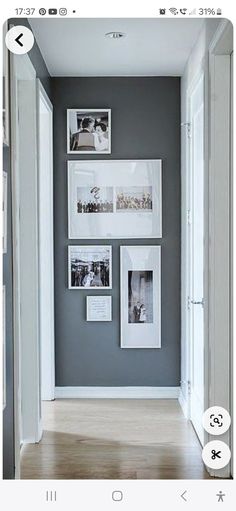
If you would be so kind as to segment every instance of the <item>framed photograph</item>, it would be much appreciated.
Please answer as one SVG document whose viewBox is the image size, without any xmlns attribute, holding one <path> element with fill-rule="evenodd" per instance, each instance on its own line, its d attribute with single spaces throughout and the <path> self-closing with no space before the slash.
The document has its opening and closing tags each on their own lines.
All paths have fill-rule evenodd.
<svg viewBox="0 0 236 511">
<path fill-rule="evenodd" d="M 7 254 L 7 174 L 4 170 L 3 173 L 3 183 L 2 202 L 2 219 L 3 223 L 2 234 L 2 240 L 3 254 Z"/>
<path fill-rule="evenodd" d="M 67 109 L 67 150 L 68 154 L 73 154 L 77 153 L 84 154 L 94 154 L 98 153 L 107 154 L 111 153 L 111 109 Z"/>
<path fill-rule="evenodd" d="M 146 238 L 160 238 L 162 234 L 162 179 L 161 160 L 101 160 L 97 161 L 91 160 L 81 161 L 68 161 L 68 235 L 69 239 Z"/>
<path fill-rule="evenodd" d="M 2 330 L 3 328 L 2 335 L 2 343 L 3 341 L 2 348 L 2 372 L 3 384 L 2 382 L 3 395 L 2 400 L 3 398 L 3 409 L 5 408 L 6 404 L 6 329 L 6 316 L 5 318 L 6 312 L 6 290 L 5 285 L 3 285 L 3 289 L 2 306 L 3 309 L 2 314 Z"/>
<path fill-rule="evenodd" d="M 8 25 L 6 21 L 3 26 L 3 108 L 2 112 L 3 118 L 3 144 L 7 146 L 9 145 L 9 52 L 6 46 L 5 41 L 6 34 L 8 30 Z"/>
<path fill-rule="evenodd" d="M 69 289 L 86 289 L 90 288 L 94 290 L 97 289 L 112 289 L 112 247 L 107 245 L 101 246 L 77 246 L 73 245 L 68 247 L 68 267 Z"/>
<path fill-rule="evenodd" d="M 87 296 L 86 299 L 86 320 L 89 321 L 112 321 L 112 297 L 110 296 Z"/>
<path fill-rule="evenodd" d="M 121 304 L 121 348 L 161 348 L 161 246 L 122 246 L 120 249 L 120 282 Z"/>
</svg>

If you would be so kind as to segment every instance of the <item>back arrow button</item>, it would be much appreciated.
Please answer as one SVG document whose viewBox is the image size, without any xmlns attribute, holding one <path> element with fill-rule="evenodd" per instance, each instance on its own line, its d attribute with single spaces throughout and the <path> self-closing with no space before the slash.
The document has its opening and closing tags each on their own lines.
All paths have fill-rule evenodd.
<svg viewBox="0 0 236 511">
<path fill-rule="evenodd" d="M 186 490 L 181 494 L 181 498 L 186 502 L 187 502 L 187 499 L 185 497 L 186 492 L 187 494 L 187 490 Z"/>
<path fill-rule="evenodd" d="M 19 36 L 14 40 L 22 47 L 23 47 L 23 43 L 19 40 L 23 37 L 23 33 L 19 34 Z"/>
<path fill-rule="evenodd" d="M 22 55 L 28 53 L 32 48 L 34 44 L 34 37 L 33 33 L 29 28 L 22 25 L 16 25 L 8 30 L 5 38 L 5 42 L 8 49 L 13 53 L 17 55 Z"/>
</svg>

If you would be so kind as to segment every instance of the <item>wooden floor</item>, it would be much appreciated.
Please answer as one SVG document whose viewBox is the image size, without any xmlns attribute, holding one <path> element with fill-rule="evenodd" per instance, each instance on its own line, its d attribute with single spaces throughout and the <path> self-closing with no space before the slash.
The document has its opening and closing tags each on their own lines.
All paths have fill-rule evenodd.
<svg viewBox="0 0 236 511">
<path fill-rule="evenodd" d="M 39 444 L 27 445 L 22 448 L 21 465 L 21 479 L 207 479 L 208 475 L 204 468 L 201 457 L 201 449 L 195 433 L 190 423 L 185 420 L 177 400 L 123 400 L 97 399 L 70 400 L 66 399 L 43 403 L 43 418 L 44 432 L 42 440 Z"/>
</svg>

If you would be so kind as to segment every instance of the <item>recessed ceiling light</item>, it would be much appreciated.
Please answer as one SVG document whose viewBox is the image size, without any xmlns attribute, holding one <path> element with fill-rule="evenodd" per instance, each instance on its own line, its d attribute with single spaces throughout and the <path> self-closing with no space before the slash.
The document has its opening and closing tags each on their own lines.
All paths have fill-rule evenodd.
<svg viewBox="0 0 236 511">
<path fill-rule="evenodd" d="M 125 33 L 119 32 L 108 32 L 110 33 L 106 33 L 105 36 L 106 38 L 115 39 L 120 39 L 125 37 L 126 35 Z"/>
</svg>

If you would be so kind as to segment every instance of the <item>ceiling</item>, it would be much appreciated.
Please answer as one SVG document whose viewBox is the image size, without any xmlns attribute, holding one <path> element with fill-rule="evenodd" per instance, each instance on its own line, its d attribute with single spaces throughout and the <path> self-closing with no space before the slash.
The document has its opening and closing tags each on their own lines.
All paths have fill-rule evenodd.
<svg viewBox="0 0 236 511">
<path fill-rule="evenodd" d="M 51 76 L 178 76 L 182 75 L 191 50 L 195 43 L 204 22 L 198 19 L 125 19 L 98 19 L 38 19 L 28 19 Z M 126 37 L 119 39 L 113 39 L 105 38 L 105 34 L 112 31 L 117 31 L 125 33 Z"/>
</svg>

